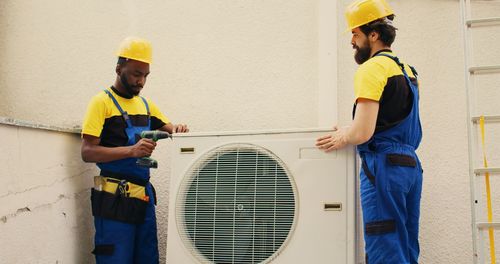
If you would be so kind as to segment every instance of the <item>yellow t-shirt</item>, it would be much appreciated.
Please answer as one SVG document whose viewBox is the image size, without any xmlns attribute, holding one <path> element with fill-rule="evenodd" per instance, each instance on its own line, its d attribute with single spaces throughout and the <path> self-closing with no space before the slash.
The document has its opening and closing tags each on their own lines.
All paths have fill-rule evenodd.
<svg viewBox="0 0 500 264">
<path fill-rule="evenodd" d="M 355 113 L 357 100 L 361 98 L 373 100 L 379 102 L 379 110 L 375 132 L 383 131 L 394 126 L 404 119 L 410 113 L 412 106 L 413 96 L 400 67 L 394 60 L 385 56 L 374 56 L 358 67 L 355 75 L 354 82 L 355 103 L 353 113 Z M 418 85 L 416 77 L 409 65 L 404 64 L 405 70 L 413 84 Z M 384 50 L 378 53 L 384 53 L 392 56 L 396 56 L 389 50 Z"/>
<path fill-rule="evenodd" d="M 102 91 L 90 99 L 84 119 L 82 127 L 82 135 L 84 134 L 102 138 L 100 145 L 107 146 L 125 146 L 128 140 L 125 130 L 127 126 L 125 121 L 120 112 L 112 100 L 106 92 Z M 108 88 L 119 104 L 123 111 L 127 112 L 133 125 L 136 126 L 147 126 L 148 118 L 146 106 L 140 96 L 135 96 L 129 99 L 118 95 L 113 89 Z M 160 128 L 166 124 L 170 123 L 169 119 L 165 116 L 153 102 L 145 98 L 148 104 L 151 122 L 150 130 L 155 130 Z"/>
<path fill-rule="evenodd" d="M 399 83 L 391 82 L 391 78 L 404 80 L 404 76 L 402 71 L 398 64 L 393 61 L 392 59 L 385 56 L 374 56 L 360 66 L 355 74 L 354 85 L 355 96 L 356 100 L 359 98 L 371 99 L 372 100 L 379 101 L 385 89 L 393 89 Z M 416 79 L 410 67 L 405 63 L 405 71 L 411 79 Z M 390 55 L 395 56 L 392 52 L 384 51 L 383 53 Z"/>
</svg>

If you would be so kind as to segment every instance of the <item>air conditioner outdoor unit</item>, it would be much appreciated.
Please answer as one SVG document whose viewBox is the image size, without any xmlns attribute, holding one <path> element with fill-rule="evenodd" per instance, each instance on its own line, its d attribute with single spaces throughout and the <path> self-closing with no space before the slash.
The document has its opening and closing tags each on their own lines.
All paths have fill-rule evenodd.
<svg viewBox="0 0 500 264">
<path fill-rule="evenodd" d="M 329 153 L 325 153 L 314 148 L 316 138 L 330 131 L 320 129 L 305 129 L 289 131 L 202 133 L 175 134 L 172 150 L 172 170 L 170 183 L 167 246 L 167 263 L 174 264 L 205 263 L 263 263 L 284 264 L 325 263 L 342 264 L 355 262 L 355 202 L 355 153 L 352 147 Z"/>
</svg>

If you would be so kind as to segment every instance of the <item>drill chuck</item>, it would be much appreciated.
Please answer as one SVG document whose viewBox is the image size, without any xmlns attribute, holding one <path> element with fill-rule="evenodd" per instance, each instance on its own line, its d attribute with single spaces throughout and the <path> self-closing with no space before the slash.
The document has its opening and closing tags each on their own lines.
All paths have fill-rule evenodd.
<svg viewBox="0 0 500 264">
<path fill-rule="evenodd" d="M 171 136 L 168 132 L 156 130 L 152 131 L 142 131 L 140 135 L 142 139 L 143 138 L 147 138 L 156 141 L 160 139 L 171 138 Z"/>
</svg>

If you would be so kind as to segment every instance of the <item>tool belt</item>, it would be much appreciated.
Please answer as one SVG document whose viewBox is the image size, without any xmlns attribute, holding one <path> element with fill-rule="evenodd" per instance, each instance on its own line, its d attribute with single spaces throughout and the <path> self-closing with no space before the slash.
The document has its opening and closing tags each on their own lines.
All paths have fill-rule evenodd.
<svg viewBox="0 0 500 264">
<path fill-rule="evenodd" d="M 150 198 L 146 192 L 146 186 L 149 181 L 145 180 L 139 180 L 135 177 L 127 175 L 101 171 L 100 176 L 94 176 L 94 186 L 91 193 L 92 211 L 92 215 L 133 224 L 139 224 L 144 222 L 146 211 Z"/>
</svg>

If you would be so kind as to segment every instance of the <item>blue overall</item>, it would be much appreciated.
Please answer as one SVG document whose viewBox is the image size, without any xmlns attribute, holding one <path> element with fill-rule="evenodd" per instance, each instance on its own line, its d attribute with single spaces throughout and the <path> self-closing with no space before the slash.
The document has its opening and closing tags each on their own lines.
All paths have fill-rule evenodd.
<svg viewBox="0 0 500 264">
<path fill-rule="evenodd" d="M 108 247 L 114 248 L 106 254 L 96 254 L 96 263 L 101 264 L 106 263 L 133 264 L 142 263 L 153 264 L 159 262 L 157 235 L 157 231 L 154 200 L 155 196 L 153 192 L 152 186 L 149 182 L 149 168 L 140 167 L 136 165 L 137 158 L 128 158 L 105 163 L 97 163 L 98 167 L 103 171 L 132 175 L 140 181 L 146 182 L 146 195 L 150 197 L 146 210 L 146 216 L 144 222 L 140 224 L 132 224 L 120 221 L 113 220 L 97 216 L 94 217 L 95 231 L 95 241 L 96 249 L 100 246 L 105 248 Z M 126 132 L 128 139 L 128 146 L 136 144 L 136 136 L 142 132 L 150 129 L 149 107 L 146 100 L 141 97 L 145 105 L 148 115 L 148 125 L 143 127 L 133 126 L 128 114 L 122 109 L 115 98 L 109 91 L 105 91 L 113 101 L 125 120 L 127 125 Z"/>
<path fill-rule="evenodd" d="M 387 54 L 379 54 L 376 56 L 386 56 L 395 61 L 400 67 L 413 96 L 413 105 L 409 115 L 394 127 L 377 133 L 367 142 L 358 146 L 357 149 L 362 161 L 362 168 L 360 172 L 360 191 L 363 216 L 366 259 L 366 264 L 393 264 L 418 263 L 419 249 L 418 237 L 421 193 L 422 189 L 422 171 L 420 162 L 415 152 L 422 138 L 422 132 L 419 115 L 419 96 L 418 87 L 412 83 L 403 65 L 397 58 Z"/>
</svg>

